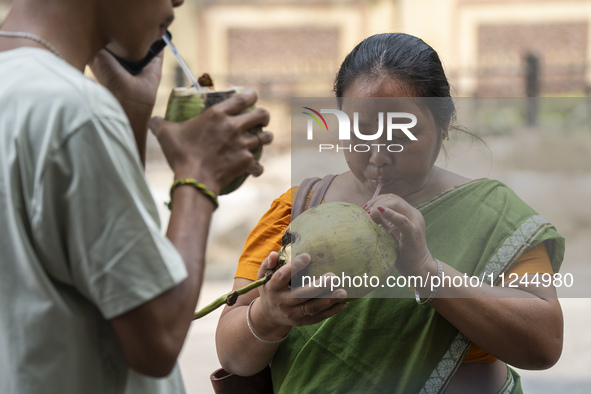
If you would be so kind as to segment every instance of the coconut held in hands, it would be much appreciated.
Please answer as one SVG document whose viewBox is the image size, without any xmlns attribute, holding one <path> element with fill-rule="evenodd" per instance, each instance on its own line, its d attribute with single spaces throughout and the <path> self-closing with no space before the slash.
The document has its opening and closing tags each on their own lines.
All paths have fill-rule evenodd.
<svg viewBox="0 0 591 394">
<path fill-rule="evenodd" d="M 315 278 L 317 284 L 322 275 L 330 272 L 340 279 L 339 286 L 334 286 L 347 290 L 348 298 L 361 298 L 373 290 L 377 282 L 377 277 L 380 282 L 388 276 L 396 264 L 398 253 L 398 243 L 382 226 L 377 224 L 361 207 L 345 202 L 329 202 L 305 211 L 294 220 L 287 229 L 284 244 L 290 241 L 291 256 L 306 253 L 310 255 L 311 261 L 307 268 L 291 281 L 297 286 L 304 276 Z M 338 284 L 335 277 L 333 283 Z"/>
<path fill-rule="evenodd" d="M 243 92 L 243 88 L 235 88 L 219 91 L 214 90 L 213 82 L 208 74 L 203 74 L 198 80 L 203 90 L 199 92 L 193 87 L 182 87 L 174 88 L 169 97 L 165 117 L 166 120 L 174 122 L 182 122 L 195 117 L 211 106 L 223 101 L 238 93 Z M 245 172 L 232 180 L 229 184 L 222 188 L 219 194 L 222 195 L 231 193 L 243 184 L 249 174 Z M 262 154 L 262 146 L 258 146 L 250 151 L 258 162 Z M 254 135 L 262 131 L 262 126 L 256 126 L 247 130 Z M 246 111 L 252 110 L 255 106 L 250 106 Z"/>
</svg>

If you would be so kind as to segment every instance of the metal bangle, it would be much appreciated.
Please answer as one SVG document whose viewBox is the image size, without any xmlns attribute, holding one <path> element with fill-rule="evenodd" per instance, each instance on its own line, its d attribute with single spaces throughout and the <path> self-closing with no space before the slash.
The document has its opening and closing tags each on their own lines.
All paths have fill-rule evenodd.
<svg viewBox="0 0 591 394">
<path fill-rule="evenodd" d="M 278 340 L 272 341 L 266 340 L 259 337 L 253 330 L 250 320 L 250 311 L 253 304 L 257 298 L 254 298 L 249 305 L 247 309 L 246 317 L 246 321 L 249 329 L 252 334 L 255 338 L 261 342 L 268 344 L 275 344 L 283 342 L 288 337 L 289 333 L 284 337 Z"/>
<path fill-rule="evenodd" d="M 415 296 L 416 302 L 420 305 L 424 305 L 431 302 L 434 299 L 437 292 L 440 286 L 437 286 L 436 288 L 432 290 L 431 294 L 429 296 L 425 301 L 421 301 L 420 296 L 417 290 L 415 288 Z M 442 267 L 440 260 L 434 259 L 437 265 L 438 272 L 437 273 L 437 277 L 439 278 L 439 282 L 441 285 Z"/>
</svg>

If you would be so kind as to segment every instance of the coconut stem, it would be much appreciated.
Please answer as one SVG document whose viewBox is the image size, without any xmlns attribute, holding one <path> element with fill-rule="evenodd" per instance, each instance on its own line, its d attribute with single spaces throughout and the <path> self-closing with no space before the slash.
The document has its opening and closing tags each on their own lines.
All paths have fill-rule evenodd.
<svg viewBox="0 0 591 394">
<path fill-rule="evenodd" d="M 266 272 L 264 277 L 241 288 L 221 296 L 203 308 L 196 312 L 195 312 L 193 320 L 195 320 L 205 316 L 223 305 L 231 306 L 235 304 L 239 296 L 247 293 L 252 290 L 261 286 L 268 282 L 271 278 L 274 272 L 286 263 L 286 257 L 283 251 L 284 247 L 279 251 L 278 264 L 274 270 L 269 270 Z"/>
<path fill-rule="evenodd" d="M 245 294 L 250 291 L 265 284 L 269 280 L 272 274 L 262 278 L 243 287 L 237 290 L 228 293 L 218 298 L 211 303 L 200 310 L 195 312 L 193 320 L 195 320 L 205 316 L 223 305 L 231 306 L 235 304 L 239 296 Z"/>
</svg>

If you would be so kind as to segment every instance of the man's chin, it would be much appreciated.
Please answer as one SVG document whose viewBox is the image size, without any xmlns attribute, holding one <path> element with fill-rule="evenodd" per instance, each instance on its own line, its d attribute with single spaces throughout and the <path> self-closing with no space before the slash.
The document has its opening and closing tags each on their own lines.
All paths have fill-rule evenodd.
<svg viewBox="0 0 591 394">
<path fill-rule="evenodd" d="M 157 39 L 153 42 L 143 43 L 144 45 L 131 48 L 126 47 L 121 45 L 117 42 L 112 42 L 106 45 L 106 49 L 117 56 L 128 61 L 134 62 L 135 61 L 139 61 L 143 59 L 147 56 L 150 51 L 152 47 L 159 40 Z"/>
<path fill-rule="evenodd" d="M 140 62 L 146 57 L 149 52 L 149 47 L 143 52 L 136 51 L 134 52 L 124 51 L 119 47 L 111 46 L 107 45 L 105 48 L 112 54 L 120 59 L 130 63 Z"/>
</svg>

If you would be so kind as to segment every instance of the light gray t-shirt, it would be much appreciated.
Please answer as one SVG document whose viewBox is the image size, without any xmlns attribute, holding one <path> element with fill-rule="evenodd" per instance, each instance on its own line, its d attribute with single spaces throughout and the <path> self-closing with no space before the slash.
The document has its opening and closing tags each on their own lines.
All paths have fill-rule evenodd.
<svg viewBox="0 0 591 394">
<path fill-rule="evenodd" d="M 34 48 L 22 48 L 0 53 L 0 247 L 0 394 L 49 393 L 183 393 L 184 389 L 178 368 L 166 379 L 150 379 L 131 371 L 126 364 L 109 320 L 148 301 L 184 280 L 187 274 L 181 258 L 170 242 L 161 234 L 157 210 L 145 179 L 130 126 L 121 106 L 109 92 L 48 51 Z"/>
</svg>

